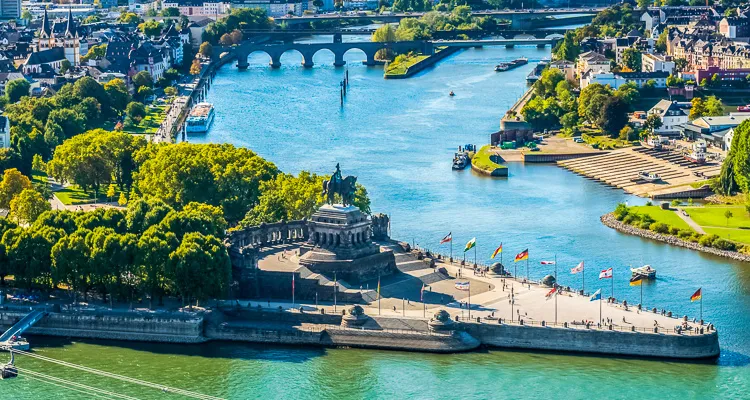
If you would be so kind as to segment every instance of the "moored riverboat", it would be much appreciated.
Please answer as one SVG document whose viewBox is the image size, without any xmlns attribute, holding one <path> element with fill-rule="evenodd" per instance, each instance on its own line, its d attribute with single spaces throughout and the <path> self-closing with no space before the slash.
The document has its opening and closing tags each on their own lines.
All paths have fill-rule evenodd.
<svg viewBox="0 0 750 400">
<path fill-rule="evenodd" d="M 703 141 L 699 141 L 694 143 L 691 151 L 683 156 L 686 160 L 696 164 L 704 164 L 706 161 L 706 143 Z"/>
<path fill-rule="evenodd" d="M 214 118 L 215 113 L 213 104 L 204 102 L 197 104 L 191 111 L 185 123 L 185 129 L 186 133 L 203 133 L 207 132 Z"/>
<path fill-rule="evenodd" d="M 524 57 L 507 62 L 502 62 L 495 66 L 495 71 L 500 72 L 507 71 L 527 64 L 528 60 Z"/>
</svg>

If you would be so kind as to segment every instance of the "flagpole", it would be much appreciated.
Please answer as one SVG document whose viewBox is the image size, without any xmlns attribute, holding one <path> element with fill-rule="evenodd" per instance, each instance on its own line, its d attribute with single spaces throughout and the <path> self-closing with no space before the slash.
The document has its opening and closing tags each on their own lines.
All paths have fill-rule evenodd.
<svg viewBox="0 0 750 400">
<path fill-rule="evenodd" d="M 582 276 L 582 295 L 586 296 L 585 295 L 585 262 L 582 266 L 582 272 L 581 270 Z M 583 264 L 583 261 L 582 262 Z"/>
<path fill-rule="evenodd" d="M 377 294 L 378 296 L 378 315 L 381 315 L 381 296 L 380 294 L 381 278 L 379 273 L 378 282 Z"/>
<path fill-rule="evenodd" d="M 600 324 L 602 321 L 602 297 L 600 293 L 599 297 L 600 311 Z"/>
<path fill-rule="evenodd" d="M 556 290 L 555 295 L 555 326 L 557 323 L 557 316 L 558 312 L 557 299 L 558 293 Z M 557 264 L 556 253 L 554 257 L 555 265 L 555 283 L 556 287 L 560 287 L 557 281 Z"/>
<path fill-rule="evenodd" d="M 615 297 L 614 294 L 614 270 L 612 266 L 612 276 L 610 277 L 611 281 L 611 296 L 614 302 Z"/>
<path fill-rule="evenodd" d="M 468 297 L 468 313 L 469 321 L 471 318 L 471 292 L 470 281 L 468 281 L 468 292 L 469 290 Z"/>
<path fill-rule="evenodd" d="M 700 307 L 700 319 L 701 327 L 703 324 L 703 319 L 702 315 L 703 311 L 702 292 L 702 287 L 701 289 Z"/>
<path fill-rule="evenodd" d="M 294 272 L 292 275 L 292 301 L 293 299 L 292 305 L 294 308 L 295 302 L 295 283 Z"/>
<path fill-rule="evenodd" d="M 474 267 L 478 266 L 477 265 L 477 247 L 475 243 L 474 247 L 474 251 L 475 255 L 474 253 L 475 258 L 474 263 Z"/>
<path fill-rule="evenodd" d="M 453 262 L 452 251 L 452 243 L 453 243 L 452 239 L 452 235 L 451 233 L 450 248 L 450 260 L 451 264 Z"/>
<path fill-rule="evenodd" d="M 643 278 L 641 278 L 641 281 L 639 285 L 640 287 L 640 301 L 641 309 L 643 309 L 643 283 L 642 285 Z"/>
<path fill-rule="evenodd" d="M 527 253 L 526 264 L 527 280 L 528 283 L 529 281 L 529 264 L 528 255 Z"/>
<path fill-rule="evenodd" d="M 503 272 L 504 270 L 504 266 L 502 261 L 503 259 L 503 253 L 502 249 L 501 250 L 500 255 L 501 256 L 500 259 L 500 264 L 503 265 Z M 501 241 L 501 248 L 503 248 L 502 247 L 503 243 Z"/>
</svg>

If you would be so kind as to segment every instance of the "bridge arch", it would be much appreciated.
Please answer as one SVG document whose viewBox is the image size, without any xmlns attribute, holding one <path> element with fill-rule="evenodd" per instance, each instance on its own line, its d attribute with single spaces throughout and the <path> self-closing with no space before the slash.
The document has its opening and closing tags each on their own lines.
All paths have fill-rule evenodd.
<svg viewBox="0 0 750 400">
<path fill-rule="evenodd" d="M 558 33 L 554 33 L 546 36 L 545 39 L 563 39 L 564 37 L 564 35 Z"/>
<path fill-rule="evenodd" d="M 535 39 L 537 38 L 533 35 L 531 34 L 527 34 L 523 33 L 525 34 L 519 34 L 513 37 L 515 38 L 512 39 L 522 39 L 520 40 L 527 39 Z"/>
<path fill-rule="evenodd" d="M 305 52 L 295 47 L 291 47 L 282 50 L 279 56 L 279 61 L 291 61 L 297 56 L 292 53 L 297 53 L 301 58 L 301 65 L 305 67 L 312 67 L 314 64 L 313 60 L 313 56 L 314 52 L 310 53 Z"/>
<path fill-rule="evenodd" d="M 244 59 L 245 63 L 249 64 L 253 61 L 268 61 L 269 65 L 273 65 L 273 56 L 268 52 L 262 49 L 254 49 L 256 50 L 251 50 L 248 54 L 244 56 L 245 60 Z"/>
<path fill-rule="evenodd" d="M 334 60 L 334 65 L 339 66 L 345 64 L 338 64 L 338 58 L 336 53 L 332 50 L 324 47 L 314 50 L 312 54 L 311 61 L 315 63 L 322 62 L 329 62 L 332 57 Z"/>
<path fill-rule="evenodd" d="M 341 55 L 342 61 L 347 54 L 353 57 L 358 54 L 362 54 L 365 56 L 364 60 L 366 65 L 375 65 L 375 56 L 376 50 L 370 51 L 366 50 L 363 45 L 362 47 L 352 47 L 345 50 Z"/>
</svg>

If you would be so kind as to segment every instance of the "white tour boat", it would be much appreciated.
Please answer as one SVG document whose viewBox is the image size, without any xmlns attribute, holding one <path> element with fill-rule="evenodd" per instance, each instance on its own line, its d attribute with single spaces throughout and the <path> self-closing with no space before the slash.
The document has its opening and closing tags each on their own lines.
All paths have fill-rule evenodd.
<svg viewBox="0 0 750 400">
<path fill-rule="evenodd" d="M 193 107 L 185 123 L 185 129 L 186 133 L 203 133 L 207 132 L 214 118 L 214 106 L 210 103 L 202 102 Z"/>
</svg>

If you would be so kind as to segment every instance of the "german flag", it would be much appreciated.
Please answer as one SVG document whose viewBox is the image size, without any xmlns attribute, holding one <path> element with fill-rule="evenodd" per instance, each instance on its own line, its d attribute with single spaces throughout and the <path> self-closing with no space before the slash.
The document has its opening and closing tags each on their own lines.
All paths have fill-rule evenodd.
<svg viewBox="0 0 750 400">
<path fill-rule="evenodd" d="M 693 302 L 699 300 L 702 298 L 702 288 L 699 288 L 691 297 L 690 299 L 692 303 Z"/>
<path fill-rule="evenodd" d="M 502 242 L 499 247 L 494 251 L 491 257 L 493 259 L 499 254 L 502 252 Z"/>
<path fill-rule="evenodd" d="M 528 254 L 528 249 L 525 249 L 525 250 L 519 253 L 515 256 L 514 262 L 522 261 L 523 260 L 527 260 L 529 255 Z"/>
<path fill-rule="evenodd" d="M 641 275 L 636 275 L 630 279 L 630 286 L 639 286 L 641 285 L 643 280 L 643 276 Z"/>
</svg>

